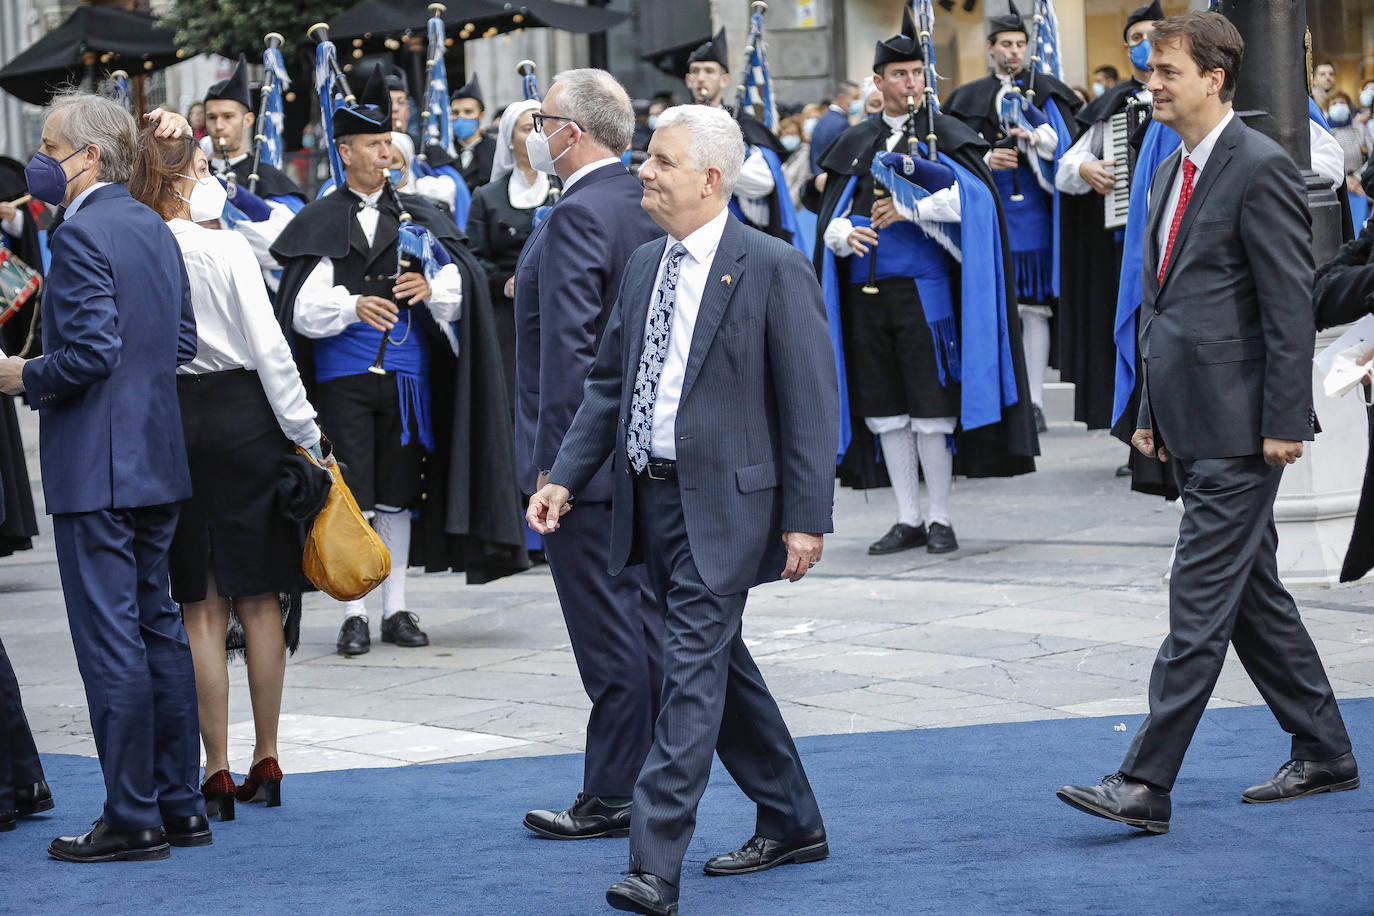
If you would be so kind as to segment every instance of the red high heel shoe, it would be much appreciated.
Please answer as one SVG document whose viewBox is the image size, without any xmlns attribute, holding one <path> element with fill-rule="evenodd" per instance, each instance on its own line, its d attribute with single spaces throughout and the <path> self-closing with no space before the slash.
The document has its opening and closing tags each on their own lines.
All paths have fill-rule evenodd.
<svg viewBox="0 0 1374 916">
<path fill-rule="evenodd" d="M 221 822 L 235 820 L 235 800 L 238 789 L 233 780 L 232 776 L 228 770 L 220 770 L 209 777 L 201 786 L 201 792 L 205 799 L 207 816 L 219 815 Z"/>
<path fill-rule="evenodd" d="M 265 800 L 267 808 L 281 805 L 280 787 L 283 775 L 275 757 L 266 757 L 254 765 L 243 783 L 237 790 L 237 800 L 243 802 L 252 802 Z"/>
</svg>

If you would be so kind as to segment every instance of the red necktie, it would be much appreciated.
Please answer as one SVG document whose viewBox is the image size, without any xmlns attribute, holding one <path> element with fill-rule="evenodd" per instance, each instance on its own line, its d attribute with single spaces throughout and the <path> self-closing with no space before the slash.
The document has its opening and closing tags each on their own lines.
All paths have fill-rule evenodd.
<svg viewBox="0 0 1374 916">
<path fill-rule="evenodd" d="M 1190 158 L 1184 156 L 1182 163 L 1184 180 L 1181 187 L 1177 204 L 1170 226 L 1167 243 L 1160 267 L 1158 277 L 1159 283 L 1162 284 L 1183 215 L 1191 197 L 1196 169 Z"/>
</svg>

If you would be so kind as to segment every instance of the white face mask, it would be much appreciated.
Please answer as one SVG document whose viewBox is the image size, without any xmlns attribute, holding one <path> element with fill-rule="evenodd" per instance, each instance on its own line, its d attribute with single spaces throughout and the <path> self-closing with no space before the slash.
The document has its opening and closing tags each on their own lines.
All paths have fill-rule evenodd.
<svg viewBox="0 0 1374 916">
<path fill-rule="evenodd" d="M 179 176 L 196 182 L 189 199 L 181 196 L 178 191 L 178 196 L 189 205 L 191 222 L 203 222 L 219 219 L 223 213 L 227 197 L 227 191 L 216 177 L 195 178 L 191 176 Z"/>
<path fill-rule="evenodd" d="M 570 147 L 565 148 L 557 157 L 553 157 L 550 150 L 550 141 L 556 134 L 569 126 L 573 122 L 565 122 L 562 126 L 547 136 L 537 131 L 532 131 L 526 138 L 526 148 L 531 167 L 538 171 L 552 176 L 556 174 L 555 163 L 564 156 Z"/>
</svg>

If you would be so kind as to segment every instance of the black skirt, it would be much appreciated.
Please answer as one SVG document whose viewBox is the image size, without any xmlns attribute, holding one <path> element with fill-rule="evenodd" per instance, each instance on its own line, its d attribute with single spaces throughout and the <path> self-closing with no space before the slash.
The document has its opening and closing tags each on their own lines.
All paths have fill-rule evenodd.
<svg viewBox="0 0 1374 916">
<path fill-rule="evenodd" d="M 294 452 L 294 445 L 283 435 L 256 372 L 242 369 L 178 377 L 178 393 L 193 491 L 191 498 L 183 503 L 169 558 L 172 598 L 181 605 L 207 598 L 207 570 L 213 566 L 217 595 L 229 599 L 275 593 L 282 597 L 283 619 L 291 649 L 299 630 L 299 597 L 303 584 L 298 533 L 277 507 L 275 497 L 281 458 Z M 231 620 L 228 649 L 242 648 L 236 620 Z"/>
</svg>

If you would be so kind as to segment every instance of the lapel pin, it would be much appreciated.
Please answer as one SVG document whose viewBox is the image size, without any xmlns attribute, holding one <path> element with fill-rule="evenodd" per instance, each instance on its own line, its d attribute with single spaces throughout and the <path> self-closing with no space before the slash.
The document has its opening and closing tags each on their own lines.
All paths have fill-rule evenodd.
<svg viewBox="0 0 1374 916">
<path fill-rule="evenodd" d="M 730 274 L 726 274 L 721 277 L 721 281 L 725 283 L 729 287 L 732 283 L 732 277 Z"/>
</svg>

